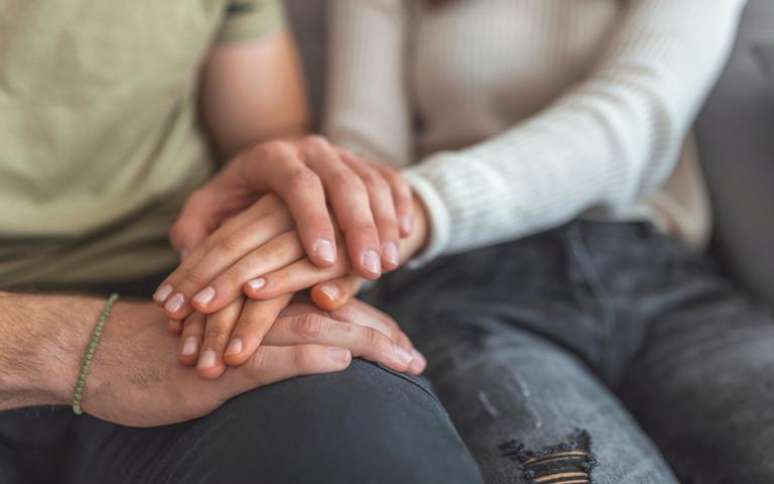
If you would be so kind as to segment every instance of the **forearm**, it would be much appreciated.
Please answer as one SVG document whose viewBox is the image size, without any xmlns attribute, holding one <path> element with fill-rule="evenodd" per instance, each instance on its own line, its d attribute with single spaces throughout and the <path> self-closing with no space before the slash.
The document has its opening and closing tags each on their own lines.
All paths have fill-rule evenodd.
<svg viewBox="0 0 774 484">
<path fill-rule="evenodd" d="M 82 353 L 86 345 L 93 325 L 101 308 L 102 303 L 99 299 L 73 296 L 16 294 L 0 292 L 0 410 L 37 405 L 63 404 L 67 402 L 68 390 L 75 382 Z"/>
<path fill-rule="evenodd" d="M 397 167 L 404 166 L 414 160 L 412 112 L 406 72 L 410 17 L 410 9 L 405 2 L 369 0 L 341 0 L 332 3 L 330 45 L 331 61 L 327 86 L 328 103 L 324 131 L 331 141 L 367 158 Z"/>
<path fill-rule="evenodd" d="M 253 144 L 277 138 L 296 138 L 309 132 L 309 115 L 300 62 L 295 43 L 289 31 L 283 29 L 256 41 L 224 45 L 215 49 L 206 62 L 202 74 L 202 92 L 201 107 L 203 120 L 220 158 L 225 161 Z"/>
<path fill-rule="evenodd" d="M 726 0 L 709 3 L 698 0 L 645 0 L 632 3 L 610 44 L 610 51 L 588 76 L 543 111 L 495 137 L 464 150 L 438 153 L 410 169 L 408 176 L 428 207 L 435 229 L 426 256 L 455 253 L 522 237 L 568 222 L 590 208 L 603 207 L 608 214 L 627 214 L 632 206 L 657 191 L 673 171 L 688 132 L 698 110 L 723 65 L 734 35 L 743 0 Z"/>
</svg>

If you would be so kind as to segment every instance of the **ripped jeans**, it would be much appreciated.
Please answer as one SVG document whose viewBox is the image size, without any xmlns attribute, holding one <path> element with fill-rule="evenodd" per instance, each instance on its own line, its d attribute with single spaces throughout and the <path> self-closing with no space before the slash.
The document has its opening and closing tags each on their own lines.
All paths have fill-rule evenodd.
<svg viewBox="0 0 774 484">
<path fill-rule="evenodd" d="M 376 299 L 397 318 L 429 361 L 428 376 L 487 480 L 494 484 L 675 483 L 677 475 L 682 483 L 770 483 L 774 481 L 774 324 L 769 310 L 755 305 L 718 273 L 712 262 L 653 229 L 650 224 L 577 221 L 563 227 L 519 241 L 441 259 L 417 271 L 400 271 L 376 288 Z"/>
</svg>

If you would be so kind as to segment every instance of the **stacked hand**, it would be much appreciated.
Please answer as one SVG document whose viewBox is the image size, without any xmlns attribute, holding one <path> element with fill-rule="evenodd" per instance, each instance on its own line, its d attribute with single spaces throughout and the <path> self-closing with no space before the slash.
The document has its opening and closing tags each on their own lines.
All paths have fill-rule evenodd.
<svg viewBox="0 0 774 484">
<path fill-rule="evenodd" d="M 423 245 L 426 230 L 422 211 L 399 173 L 333 148 L 317 136 L 294 142 L 273 142 L 256 147 L 233 160 L 218 176 L 191 197 L 172 232 L 172 242 L 184 255 L 182 264 L 161 284 L 154 297 L 170 318 L 170 331 L 182 333 L 179 360 L 187 365 L 196 364 L 200 377 L 218 378 L 228 365 L 239 366 L 252 357 L 296 292 L 313 287 L 312 296 L 316 303 L 338 318 L 351 309 L 343 306 L 359 289 L 362 278 L 377 279 L 383 271 L 393 270 Z M 391 318 L 359 302 L 352 303 L 369 314 L 351 337 L 366 337 L 369 344 L 359 355 L 399 371 L 422 372 L 426 362 Z"/>
<path fill-rule="evenodd" d="M 226 369 L 217 381 L 206 381 L 178 363 L 175 353 L 176 340 L 163 329 L 163 316 L 153 304 L 138 302 L 121 302 L 115 306 L 95 358 L 83 402 L 84 411 L 104 420 L 130 426 L 155 426 L 189 420 L 209 413 L 234 396 L 258 387 L 301 375 L 341 371 L 348 367 L 353 357 L 363 357 L 386 363 L 391 357 L 391 340 L 377 335 L 373 327 L 395 324 L 384 315 L 366 305 L 352 301 L 334 315 L 323 313 L 310 304 L 293 303 L 277 318 L 258 349 L 239 366 Z M 45 402 L 67 405 L 72 397 L 72 384 L 78 372 L 78 361 L 72 358 L 74 348 L 83 348 L 91 326 L 91 317 L 77 333 L 62 333 L 46 348 L 44 361 L 57 361 L 56 365 L 36 375 L 35 383 L 53 394 Z M 88 307 L 90 313 L 97 314 L 103 301 L 78 301 L 78 308 Z M 23 296 L 33 304 L 37 304 L 34 296 Z M 79 319 L 73 314 L 68 324 Z"/>
</svg>

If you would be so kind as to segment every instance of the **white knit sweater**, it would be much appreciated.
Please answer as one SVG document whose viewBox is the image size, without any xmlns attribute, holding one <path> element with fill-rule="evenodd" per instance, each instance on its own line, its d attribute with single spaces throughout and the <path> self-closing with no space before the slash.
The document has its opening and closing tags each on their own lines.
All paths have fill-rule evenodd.
<svg viewBox="0 0 774 484">
<path fill-rule="evenodd" d="M 709 217 L 695 151 L 686 140 L 698 111 L 729 53 L 744 0 L 457 0 L 436 9 L 419 0 L 337 0 L 333 1 L 332 60 L 326 133 L 335 141 L 368 156 L 401 167 L 428 209 L 432 225 L 431 241 L 422 259 L 510 240 L 556 226 L 584 214 L 620 220 L 647 216 L 695 245 L 706 239 Z"/>
</svg>

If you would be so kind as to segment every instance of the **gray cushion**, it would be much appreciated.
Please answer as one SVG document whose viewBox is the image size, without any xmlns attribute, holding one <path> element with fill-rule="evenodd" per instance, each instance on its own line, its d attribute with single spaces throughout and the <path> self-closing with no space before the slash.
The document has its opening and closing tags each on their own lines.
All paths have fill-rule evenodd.
<svg viewBox="0 0 774 484">
<path fill-rule="evenodd" d="M 698 124 L 698 132 L 701 155 L 709 186 L 715 214 L 717 252 L 740 281 L 759 295 L 774 303 L 774 3 L 770 0 L 752 0 L 744 16 L 741 32 L 730 62 L 706 106 Z"/>
</svg>

